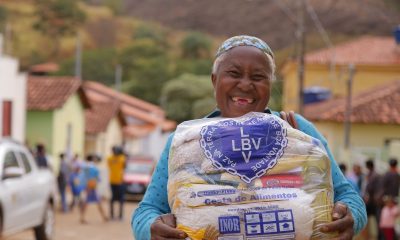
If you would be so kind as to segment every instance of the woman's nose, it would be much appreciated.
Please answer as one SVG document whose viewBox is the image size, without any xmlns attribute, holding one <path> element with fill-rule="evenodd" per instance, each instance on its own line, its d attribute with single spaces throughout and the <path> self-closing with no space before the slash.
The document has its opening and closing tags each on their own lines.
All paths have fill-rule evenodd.
<svg viewBox="0 0 400 240">
<path fill-rule="evenodd" d="M 237 85 L 237 87 L 243 91 L 249 91 L 253 89 L 254 87 L 253 83 L 248 77 L 244 77 L 240 79 Z"/>
</svg>

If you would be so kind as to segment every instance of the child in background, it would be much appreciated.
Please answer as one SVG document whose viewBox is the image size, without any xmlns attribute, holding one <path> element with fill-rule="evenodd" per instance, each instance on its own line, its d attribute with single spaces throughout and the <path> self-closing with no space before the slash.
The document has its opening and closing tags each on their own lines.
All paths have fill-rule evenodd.
<svg viewBox="0 0 400 240">
<path fill-rule="evenodd" d="M 72 211 L 75 205 L 78 204 L 79 209 L 81 210 L 83 205 L 83 202 L 81 197 L 81 193 L 84 189 L 85 184 L 85 180 L 82 173 L 81 172 L 82 165 L 80 164 L 75 164 L 72 166 L 72 170 L 69 176 L 69 184 L 72 194 L 72 200 L 70 206 L 70 210 Z"/>
<path fill-rule="evenodd" d="M 397 201 L 395 197 L 389 196 L 384 196 L 383 200 L 385 205 L 384 206 L 381 213 L 380 222 L 379 226 L 385 238 L 385 240 L 392 240 L 396 239 L 395 236 L 395 225 L 396 219 L 399 215 L 399 209 L 397 205 Z"/>
<path fill-rule="evenodd" d="M 87 164 L 83 170 L 85 176 L 86 182 L 86 200 L 83 206 L 81 214 L 81 223 L 86 223 L 85 216 L 85 215 L 87 204 L 92 203 L 96 203 L 98 207 L 98 209 L 104 221 L 107 221 L 108 219 L 105 214 L 105 213 L 101 204 L 101 200 L 98 195 L 97 191 L 97 187 L 98 183 L 100 180 L 100 173 L 97 167 L 94 162 L 97 158 L 93 155 L 88 155 L 86 159 L 87 163 Z"/>
</svg>

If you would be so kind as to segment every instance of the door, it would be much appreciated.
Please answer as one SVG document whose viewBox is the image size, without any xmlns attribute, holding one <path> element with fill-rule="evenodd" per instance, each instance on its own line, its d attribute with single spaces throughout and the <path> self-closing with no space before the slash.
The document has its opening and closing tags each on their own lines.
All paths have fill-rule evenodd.
<svg viewBox="0 0 400 240">
<path fill-rule="evenodd" d="M 2 128 L 2 135 L 0 136 L 7 137 L 11 137 L 12 131 L 12 102 L 10 101 L 3 101 L 2 106 L 2 125 L 1 130 Z"/>
</svg>

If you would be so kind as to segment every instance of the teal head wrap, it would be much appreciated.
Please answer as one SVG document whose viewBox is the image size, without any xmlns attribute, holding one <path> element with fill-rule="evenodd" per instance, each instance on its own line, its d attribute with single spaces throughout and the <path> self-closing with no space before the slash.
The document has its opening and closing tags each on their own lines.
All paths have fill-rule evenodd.
<svg viewBox="0 0 400 240">
<path fill-rule="evenodd" d="M 268 44 L 266 43 L 262 40 L 256 37 L 245 35 L 238 35 L 240 36 L 235 36 L 228 39 L 222 43 L 217 52 L 215 57 L 217 58 L 218 57 L 222 54 L 235 47 L 240 46 L 252 46 L 257 48 L 264 52 L 264 53 L 269 55 L 274 60 L 274 56 L 272 51 Z"/>
</svg>

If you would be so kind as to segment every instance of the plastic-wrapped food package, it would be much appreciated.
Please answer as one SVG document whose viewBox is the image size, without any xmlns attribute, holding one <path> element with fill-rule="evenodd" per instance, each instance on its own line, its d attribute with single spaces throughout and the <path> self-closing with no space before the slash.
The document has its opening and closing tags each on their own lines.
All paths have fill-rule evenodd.
<svg viewBox="0 0 400 240">
<path fill-rule="evenodd" d="M 184 122 L 178 126 L 171 145 L 169 161 L 168 199 L 172 212 L 176 217 L 177 227 L 187 233 L 191 240 L 219 240 L 302 239 L 328 239 L 334 236 L 319 231 L 320 224 L 332 221 L 333 193 L 329 157 L 320 141 L 293 128 L 286 122 L 271 114 L 253 112 L 237 118 L 218 118 L 202 119 Z"/>
</svg>

